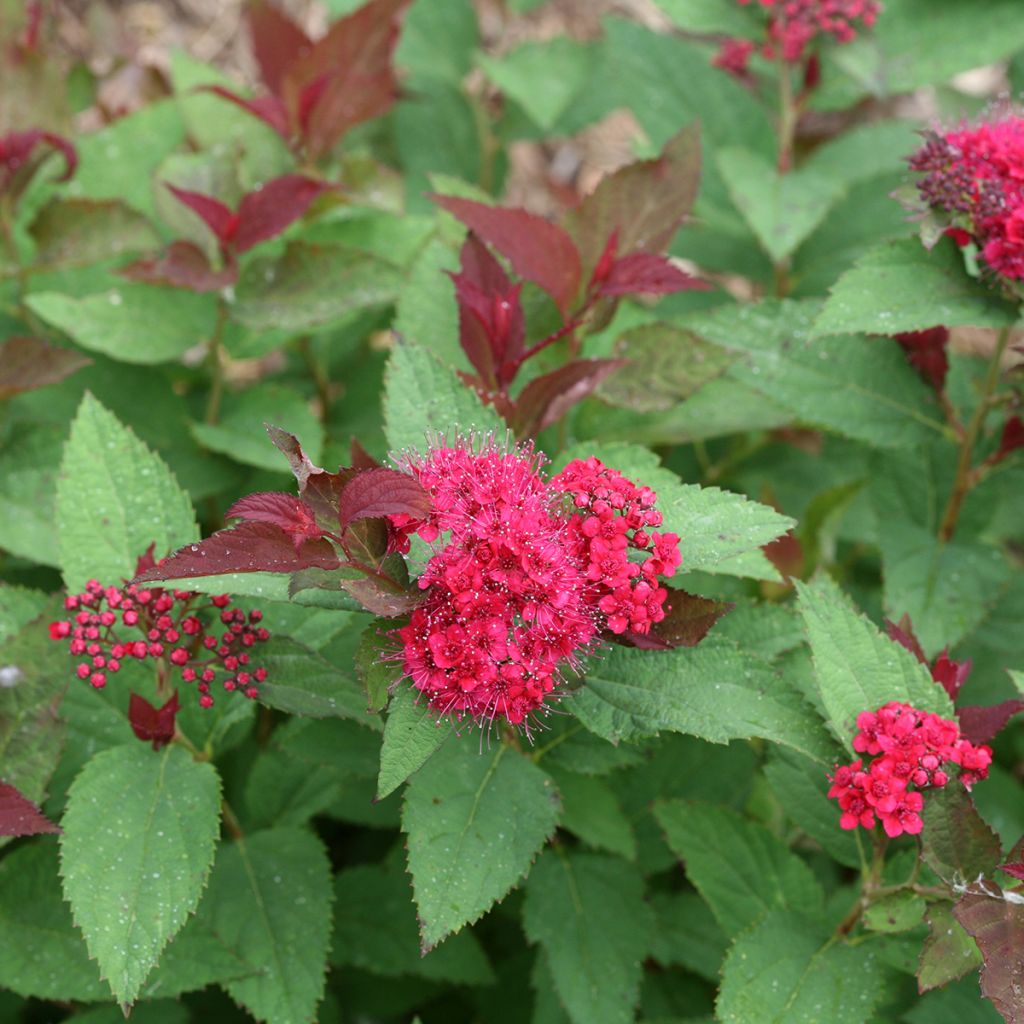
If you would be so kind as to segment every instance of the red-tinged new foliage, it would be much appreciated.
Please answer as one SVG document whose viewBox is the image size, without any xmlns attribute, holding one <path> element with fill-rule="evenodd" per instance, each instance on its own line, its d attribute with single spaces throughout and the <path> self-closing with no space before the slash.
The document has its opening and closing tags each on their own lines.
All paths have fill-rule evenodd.
<svg viewBox="0 0 1024 1024">
<path fill-rule="evenodd" d="M 556 422 L 574 405 L 593 393 L 599 385 L 628 361 L 613 359 L 577 359 L 564 364 L 555 370 L 530 380 L 514 401 L 506 417 L 519 437 L 532 437 Z"/>
<path fill-rule="evenodd" d="M 1024 894 L 1019 889 L 1011 893 L 1005 893 L 993 884 L 986 883 L 965 894 L 953 907 L 953 913 L 962 926 L 974 939 L 982 953 L 981 990 L 1008 1023 L 1016 1024 L 1024 1019 L 1024 989 L 1020 980 L 1024 970 Z"/>
<path fill-rule="evenodd" d="M 343 530 L 356 520 L 403 516 L 419 520 L 425 519 L 431 508 L 431 498 L 418 482 L 408 475 L 386 467 L 379 467 L 358 472 L 346 485 L 341 493 L 338 510 L 339 525 Z"/>
<path fill-rule="evenodd" d="M 694 647 L 700 643 L 719 619 L 735 607 L 734 603 L 718 601 L 690 594 L 683 590 L 666 586 L 668 594 L 664 607 L 665 617 L 653 625 L 647 633 L 638 633 L 630 630 L 611 637 L 615 642 L 641 649 L 662 651 L 682 647 Z"/>
<path fill-rule="evenodd" d="M 949 367 L 947 350 L 949 337 L 949 330 L 941 325 L 927 330 L 902 333 L 895 335 L 895 339 L 904 350 L 910 363 L 927 383 L 938 393 L 943 391 Z"/>
<path fill-rule="evenodd" d="M 130 694 L 129 709 L 129 723 L 136 737 L 145 742 L 151 742 L 154 750 L 158 750 L 170 743 L 174 736 L 177 713 L 180 709 L 177 690 L 163 705 L 157 708 L 144 698 L 133 692 Z"/>
<path fill-rule="evenodd" d="M 205 253 L 190 241 L 174 241 L 161 255 L 139 259 L 117 271 L 120 275 L 136 282 L 180 288 L 202 293 L 219 291 L 237 280 L 237 268 L 233 263 L 214 270 Z"/>
<path fill-rule="evenodd" d="M 9 133 L 0 137 L 0 194 L 20 191 L 31 177 L 46 155 L 46 147 L 59 152 L 64 162 L 64 169 L 57 181 L 68 181 L 77 169 L 78 158 L 76 149 L 69 140 L 55 133 L 41 130 L 30 130 Z"/>
<path fill-rule="evenodd" d="M 847 766 L 836 766 L 828 796 L 837 800 L 841 810 L 840 826 L 844 829 L 873 828 L 878 818 L 890 839 L 905 833 L 918 834 L 922 829 L 923 789 L 944 787 L 950 779 L 949 768 L 954 765 L 960 768 L 960 780 L 969 790 L 974 783 L 987 777 L 993 754 L 989 747 L 975 744 L 963 737 L 958 723 L 899 702 L 890 702 L 873 712 L 863 711 L 857 718 L 857 732 L 853 739 L 853 749 L 872 758 L 865 768 L 862 757 Z"/>
<path fill-rule="evenodd" d="M 957 715 L 963 736 L 975 744 L 988 743 L 1004 728 L 1011 718 L 1024 711 L 1024 700 L 1011 699 L 992 706 L 966 706 L 957 708 Z"/>
<path fill-rule="evenodd" d="M 711 287 L 707 283 L 686 273 L 678 268 L 666 257 L 649 252 L 635 252 L 615 260 L 603 280 L 595 280 L 599 294 L 608 297 L 619 297 L 638 294 L 660 295 L 689 290 L 705 290 Z"/>
<path fill-rule="evenodd" d="M 399 85 L 392 61 L 402 15 L 410 0 L 373 0 L 333 24 L 323 38 L 315 43 L 285 13 L 266 0 L 260 0 L 249 8 L 249 22 L 254 53 L 269 94 L 248 100 L 218 85 L 208 89 L 248 111 L 274 129 L 297 153 L 314 162 L 329 152 L 352 127 L 387 112 L 399 96 Z"/>
<path fill-rule="evenodd" d="M 296 544 L 294 535 L 278 525 L 262 522 L 248 522 L 217 532 L 200 542 L 182 547 L 136 577 L 135 583 L 155 582 L 234 573 L 264 572 L 290 573 L 308 568 L 335 569 L 340 567 L 341 561 L 333 546 L 326 539 L 302 540 Z"/>
<path fill-rule="evenodd" d="M 0 781 L 0 836 L 25 836 L 57 833 L 61 831 L 59 827 L 44 816 L 36 805 L 10 784 Z"/>
<path fill-rule="evenodd" d="M 908 615 L 903 615 L 898 624 L 887 620 L 885 624 L 889 637 L 911 652 L 923 664 L 930 669 L 933 680 L 942 686 L 952 701 L 956 701 L 960 690 L 970 673 L 972 665 L 971 658 L 959 663 L 949 657 L 948 649 L 944 649 L 936 659 L 934 663 L 930 664 L 914 632 L 912 623 Z"/>
<path fill-rule="evenodd" d="M 31 337 L 13 336 L 0 343 L 0 400 L 28 391 L 35 390 L 62 381 L 78 370 L 91 364 L 91 360 L 73 349 L 59 348 L 41 339 Z"/>
<path fill-rule="evenodd" d="M 316 540 L 322 536 L 322 531 L 317 523 L 314 511 L 310 505 L 292 495 L 281 492 L 259 492 L 247 496 L 234 503 L 225 513 L 226 519 L 237 518 L 250 522 L 268 523 L 278 527 L 292 537 L 297 553 L 305 540 Z"/>
</svg>

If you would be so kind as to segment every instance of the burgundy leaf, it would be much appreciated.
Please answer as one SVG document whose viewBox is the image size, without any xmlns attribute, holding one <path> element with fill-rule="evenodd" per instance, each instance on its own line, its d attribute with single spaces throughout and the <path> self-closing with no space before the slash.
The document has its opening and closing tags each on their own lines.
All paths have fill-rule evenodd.
<svg viewBox="0 0 1024 1024">
<path fill-rule="evenodd" d="M 910 617 L 905 613 L 897 624 L 886 618 L 885 623 L 888 636 L 913 654 L 923 664 L 928 665 L 927 658 L 914 632 Z"/>
<path fill-rule="evenodd" d="M 326 530 L 333 530 L 338 526 L 340 497 L 343 489 L 353 475 L 352 470 L 342 470 L 337 473 L 329 473 L 313 464 L 304 453 L 298 440 L 291 434 L 267 423 L 266 428 L 273 443 L 286 457 L 299 485 L 299 495 L 313 510 L 319 525 Z"/>
<path fill-rule="evenodd" d="M 251 522 L 263 522 L 278 526 L 291 536 L 297 549 L 303 540 L 320 538 L 322 534 L 312 507 L 292 495 L 280 492 L 259 492 L 243 498 L 233 504 L 225 514 L 226 518 L 238 518 Z"/>
<path fill-rule="evenodd" d="M 462 198 L 433 194 L 429 198 L 458 219 L 506 257 L 519 275 L 535 283 L 551 295 L 563 316 L 567 319 L 579 292 L 582 273 L 579 253 L 573 240 L 564 229 L 524 210 L 496 207 Z"/>
<path fill-rule="evenodd" d="M 998 869 L 1020 880 L 1024 881 L 1024 861 L 1013 863 L 1007 863 L 999 865 Z"/>
<path fill-rule="evenodd" d="M 136 559 L 135 574 L 137 577 L 144 572 L 156 566 L 157 562 L 154 554 L 155 550 L 155 542 L 151 542 L 143 554 Z"/>
<path fill-rule="evenodd" d="M 949 338 L 949 331 L 944 325 L 920 331 L 902 333 L 895 335 L 895 339 L 904 350 L 911 365 L 917 370 L 921 377 L 938 392 L 942 392 L 949 366 L 946 349 Z"/>
<path fill-rule="evenodd" d="M 56 347 L 43 340 L 31 337 L 15 336 L 0 343 L 0 400 L 28 391 L 39 389 L 59 382 L 85 366 L 90 365 L 91 360 L 74 350 Z"/>
<path fill-rule="evenodd" d="M 1018 891 L 1011 902 L 994 885 L 992 895 L 973 892 L 965 894 L 953 908 L 954 915 L 979 946 L 984 962 L 981 971 L 981 991 L 992 1003 L 1008 1024 L 1022 1024 L 1024 1020 L 1024 986 L 1020 983 L 1024 974 L 1024 899 Z"/>
<path fill-rule="evenodd" d="M 346 485 L 341 494 L 339 509 L 339 523 L 343 529 L 356 520 L 403 514 L 419 519 L 429 513 L 431 506 L 430 496 L 417 481 L 407 474 L 385 467 L 358 472 Z"/>
<path fill-rule="evenodd" d="M 247 99 L 221 86 L 212 85 L 200 87 L 200 91 L 210 92 L 239 106 L 268 125 L 287 142 L 291 141 L 292 132 L 286 107 L 279 98 L 270 95 Z"/>
<path fill-rule="evenodd" d="M 238 275 L 237 265 L 232 261 L 219 270 L 214 270 L 202 250 L 191 242 L 175 241 L 160 256 L 143 258 L 120 269 L 118 274 L 131 280 L 143 283 L 181 288 L 202 293 L 218 291 L 235 282 Z"/>
<path fill-rule="evenodd" d="M 573 406 L 587 397 L 613 372 L 626 364 L 625 360 L 603 359 L 573 360 L 547 374 L 533 379 L 524 388 L 516 400 L 512 426 L 520 437 L 533 437 L 559 419 Z"/>
<path fill-rule="evenodd" d="M 957 879 L 971 879 L 990 874 L 1002 858 L 1002 848 L 999 838 L 979 813 L 970 795 L 962 784 L 952 781 L 943 788 L 934 788 L 927 791 L 924 800 L 923 820 L 924 826 L 921 835 L 921 854 L 924 862 L 947 883 Z"/>
<path fill-rule="evenodd" d="M 380 617 L 391 618 L 408 614 L 426 600 L 426 594 L 422 591 L 416 592 L 391 588 L 374 577 L 367 576 L 360 579 L 345 579 L 340 581 L 341 587 L 349 593 L 371 613 Z"/>
<path fill-rule="evenodd" d="M 450 275 L 455 285 L 460 321 L 460 341 L 467 356 L 487 387 L 493 389 L 506 386 L 514 376 L 523 350 L 525 327 L 520 295 L 521 286 L 513 285 L 499 263 L 475 234 L 470 231 L 462 248 L 460 273 Z"/>
<path fill-rule="evenodd" d="M 158 708 L 134 692 L 130 693 L 129 712 L 129 722 L 136 737 L 145 742 L 152 742 L 153 750 L 158 750 L 169 743 L 174 737 L 176 716 L 180 706 L 176 690 L 167 702 Z"/>
<path fill-rule="evenodd" d="M 20 793 L 14 786 L 0 781 L 0 836 L 25 836 L 48 833 L 60 833 L 60 828 L 44 816 L 36 805 Z"/>
<path fill-rule="evenodd" d="M 992 457 L 990 461 L 994 463 L 1000 461 L 1014 451 L 1024 446 L 1024 422 L 1019 416 L 1013 415 L 1006 420 L 1002 433 L 999 447 Z"/>
<path fill-rule="evenodd" d="M 359 471 L 377 468 L 381 465 L 373 456 L 368 453 L 362 445 L 356 438 L 352 438 L 350 444 L 350 451 L 351 469 Z"/>
<path fill-rule="evenodd" d="M 769 561 L 785 579 L 800 578 L 804 570 L 805 557 L 803 547 L 799 539 L 790 532 L 763 546 L 762 550 Z"/>
<path fill-rule="evenodd" d="M 213 197 L 198 192 L 182 189 L 165 182 L 165 186 L 177 200 L 197 214 L 206 224 L 222 244 L 232 237 L 238 225 L 238 218 L 226 205 Z"/>
<path fill-rule="evenodd" d="M 958 708 L 956 712 L 962 736 L 974 744 L 987 744 L 1000 732 L 1010 719 L 1024 710 L 1024 700 L 1011 699 L 992 706 L 969 706 Z"/>
<path fill-rule="evenodd" d="M 972 663 L 971 659 L 961 662 L 952 661 L 949 657 L 947 648 L 939 655 L 931 669 L 932 679 L 942 685 L 951 699 L 955 702 L 960 689 L 970 674 Z"/>
<path fill-rule="evenodd" d="M 341 563 L 332 545 L 324 539 L 303 541 L 297 548 L 291 535 L 277 526 L 261 522 L 246 522 L 232 528 L 219 531 L 197 544 L 186 545 L 162 560 L 154 567 L 136 577 L 135 582 L 152 582 L 181 578 L 190 578 L 231 573 L 262 572 L 288 573 L 310 567 L 334 569 Z"/>
<path fill-rule="evenodd" d="M 333 187 L 329 184 L 298 175 L 286 175 L 267 182 L 261 189 L 248 193 L 241 201 L 238 212 L 238 227 L 233 239 L 234 250 L 241 254 L 258 243 L 277 236 L 296 220 L 302 217 L 314 200 L 325 191 Z"/>
<path fill-rule="evenodd" d="M 259 66 L 262 80 L 273 93 L 280 94 L 283 79 L 289 68 L 306 56 L 314 44 L 303 30 L 275 5 L 264 0 L 257 0 L 248 8 L 248 20 L 254 56 Z"/>
<path fill-rule="evenodd" d="M 687 290 L 705 290 L 710 287 L 707 283 L 678 269 L 666 257 L 644 252 L 636 252 L 623 257 L 615 261 L 604 281 L 600 284 L 599 291 L 602 296 L 615 297 L 633 294 L 665 294 Z"/>
<path fill-rule="evenodd" d="M 717 601 L 693 595 L 681 590 L 669 588 L 669 596 L 665 606 L 666 616 L 662 621 L 655 623 L 648 634 L 640 634 L 628 631 L 620 635 L 608 634 L 607 639 L 628 646 L 650 650 L 667 650 L 679 647 L 693 647 L 700 643 L 717 621 L 735 607 L 734 603 Z"/>
<path fill-rule="evenodd" d="M 566 226 L 578 246 L 584 268 L 592 273 L 606 249 L 611 236 L 615 233 L 617 253 L 621 256 L 640 251 L 655 253 L 663 252 L 689 212 L 696 197 L 700 173 L 700 143 L 698 126 L 690 125 L 668 141 L 659 157 L 628 165 L 601 180 L 597 186 L 566 219 Z"/>
</svg>

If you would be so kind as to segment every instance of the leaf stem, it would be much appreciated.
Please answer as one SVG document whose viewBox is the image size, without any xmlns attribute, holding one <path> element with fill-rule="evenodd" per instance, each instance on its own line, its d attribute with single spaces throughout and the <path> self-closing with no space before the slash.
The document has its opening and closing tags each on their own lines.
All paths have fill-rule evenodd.
<svg viewBox="0 0 1024 1024">
<path fill-rule="evenodd" d="M 981 431 L 1000 377 L 1002 359 L 1010 339 L 1010 326 L 1006 325 L 1000 331 L 977 405 L 963 435 L 960 446 L 953 488 L 943 515 L 938 536 L 942 543 L 948 542 L 954 534 L 962 507 L 967 495 L 979 480 L 972 467 L 974 449 Z"/>
<path fill-rule="evenodd" d="M 244 840 L 245 836 L 244 832 L 238 819 L 227 800 L 222 798 L 221 808 L 224 824 L 231 837 L 237 841 Z"/>
<path fill-rule="evenodd" d="M 209 343 L 208 360 L 211 376 L 211 385 L 203 421 L 208 425 L 216 424 L 219 418 L 223 392 L 223 375 L 222 338 L 227 319 L 227 304 L 222 295 L 218 295 L 217 317 Z"/>
<path fill-rule="evenodd" d="M 320 422 L 326 422 L 332 401 L 331 390 L 331 384 L 325 369 L 313 350 L 310 336 L 306 335 L 298 339 L 297 345 L 300 354 L 315 385 L 320 412 Z"/>
</svg>

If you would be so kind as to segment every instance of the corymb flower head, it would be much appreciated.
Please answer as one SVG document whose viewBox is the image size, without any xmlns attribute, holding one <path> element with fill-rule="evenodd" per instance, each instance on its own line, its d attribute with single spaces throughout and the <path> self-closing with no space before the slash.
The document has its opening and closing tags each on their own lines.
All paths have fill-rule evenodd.
<svg viewBox="0 0 1024 1024">
<path fill-rule="evenodd" d="M 837 800 L 842 811 L 840 824 L 843 829 L 872 828 L 879 819 L 888 836 L 895 837 L 903 833 L 918 834 L 922 829 L 923 789 L 945 787 L 954 766 L 960 769 L 960 780 L 968 789 L 977 781 L 986 778 L 993 753 L 987 745 L 976 745 L 961 737 L 958 723 L 898 702 L 891 702 L 873 712 L 865 711 L 857 717 L 858 730 L 853 739 L 854 750 L 873 758 L 865 768 L 862 758 L 847 766 L 836 766 L 828 796 Z"/>
<path fill-rule="evenodd" d="M 428 597 L 399 632 L 404 670 L 435 711 L 491 722 L 500 719 L 519 726 L 556 691 L 563 668 L 574 668 L 602 631 L 644 633 L 663 617 L 667 591 L 658 585 L 658 577 L 671 575 L 680 561 L 676 535 L 647 532 L 662 521 L 654 507 L 655 495 L 593 459 L 574 462 L 550 482 L 541 475 L 542 460 L 528 444 L 510 448 L 489 440 L 477 445 L 465 439 L 432 448 L 425 457 L 408 459 L 406 467 L 431 496 L 432 510 L 418 528 L 419 536 L 439 538 L 418 583 Z"/>
<path fill-rule="evenodd" d="M 959 245 L 976 244 L 982 262 L 994 273 L 1011 281 L 1024 280 L 1024 119 L 1011 111 L 972 127 L 965 125 L 949 132 L 928 134 L 925 144 L 910 158 L 910 168 L 921 174 L 916 188 L 926 204 L 949 222 L 948 232 Z"/>
</svg>

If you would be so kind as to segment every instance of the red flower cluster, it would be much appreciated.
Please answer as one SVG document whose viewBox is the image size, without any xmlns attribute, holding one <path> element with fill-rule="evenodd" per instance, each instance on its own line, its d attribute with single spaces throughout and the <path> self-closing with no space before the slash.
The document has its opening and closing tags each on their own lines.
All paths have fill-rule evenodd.
<svg viewBox="0 0 1024 1024">
<path fill-rule="evenodd" d="M 662 515 L 655 509 L 656 493 L 649 488 L 638 486 L 592 457 L 586 460 L 575 460 L 550 482 L 555 489 L 570 494 L 578 514 L 570 517 L 570 531 L 579 561 L 583 564 L 598 608 L 605 617 L 608 629 L 617 634 L 630 631 L 647 634 L 652 624 L 665 618 L 664 604 L 669 592 L 658 584 L 658 577 L 672 577 L 681 561 L 677 534 L 648 532 L 646 528 L 662 525 Z M 647 555 L 642 562 L 630 561 L 630 549 Z"/>
<path fill-rule="evenodd" d="M 769 13 L 768 40 L 762 48 L 763 54 L 771 60 L 780 55 L 787 63 L 798 63 L 817 36 L 830 36 L 839 43 L 848 43 L 855 38 L 858 26 L 871 27 L 877 18 L 881 5 L 875 0 L 756 0 Z M 725 41 L 713 63 L 735 74 L 746 72 L 746 61 L 756 48 L 747 41 L 731 39 Z M 737 0 L 744 7 L 754 0 Z"/>
<path fill-rule="evenodd" d="M 541 460 L 528 445 L 507 452 L 490 440 L 477 451 L 469 441 L 457 441 L 455 445 L 435 448 L 423 460 L 409 459 L 407 467 L 432 497 L 432 513 L 416 525 L 425 540 L 445 534 L 445 542 L 428 561 L 418 585 L 429 592 L 426 602 L 413 612 L 409 625 L 398 630 L 405 672 L 436 711 L 488 721 L 500 718 L 519 726 L 555 690 L 561 665 L 574 666 L 605 623 L 619 633 L 633 625 L 643 632 L 662 617 L 667 592 L 657 586 L 656 575 L 672 573 L 680 560 L 675 535 L 648 537 L 643 527 L 660 523 L 654 492 L 637 486 L 593 460 L 571 466 L 550 484 L 539 474 Z M 559 501 L 563 492 L 571 492 L 580 513 L 566 512 Z M 640 564 L 628 562 L 628 546 L 649 556 Z M 400 524 L 407 533 L 414 524 Z"/>
<path fill-rule="evenodd" d="M 920 815 L 923 805 L 922 788 L 945 787 L 950 777 L 943 767 L 952 763 L 961 767 L 960 779 L 968 789 L 977 781 L 986 777 L 992 758 L 991 748 L 962 739 L 957 723 L 898 702 L 890 702 L 874 712 L 862 712 L 857 719 L 858 731 L 853 740 L 854 750 L 874 757 L 866 769 L 861 758 L 846 766 L 836 766 L 828 796 L 837 800 L 842 811 L 840 826 L 844 829 L 873 828 L 878 816 L 888 836 L 920 833 L 923 823 Z"/>
<path fill-rule="evenodd" d="M 1024 118 L 1011 115 L 971 128 L 965 126 L 947 133 L 930 135 L 925 144 L 910 159 L 910 168 L 924 175 L 917 184 L 920 195 L 929 206 L 946 214 L 950 223 L 948 232 L 961 246 L 973 241 L 977 245 L 982 259 L 992 271 L 1010 280 L 1024 280 Z"/>
<path fill-rule="evenodd" d="M 65 598 L 65 610 L 75 613 L 72 619 L 51 623 L 49 629 L 52 640 L 69 640 L 69 653 L 82 659 L 77 666 L 77 676 L 99 690 L 107 684 L 109 674 L 117 673 L 126 658 L 163 660 L 179 669 L 183 682 L 196 683 L 201 707 L 208 708 L 215 702 L 209 691 L 220 673 L 224 690 L 239 690 L 252 699 L 258 695 L 258 684 L 267 677 L 265 668 L 251 668 L 249 648 L 270 638 L 267 630 L 258 624 L 263 616 L 256 609 L 247 615 L 240 609 L 230 607 L 229 595 L 214 596 L 206 604 L 194 604 L 201 595 L 191 592 L 147 589 L 133 585 L 104 588 L 97 580 L 89 580 L 84 593 Z M 219 609 L 219 620 L 226 630 L 218 637 L 196 614 L 210 608 Z"/>
</svg>

